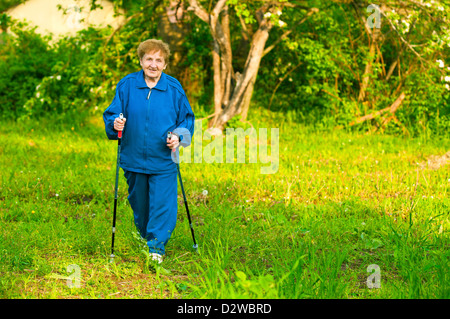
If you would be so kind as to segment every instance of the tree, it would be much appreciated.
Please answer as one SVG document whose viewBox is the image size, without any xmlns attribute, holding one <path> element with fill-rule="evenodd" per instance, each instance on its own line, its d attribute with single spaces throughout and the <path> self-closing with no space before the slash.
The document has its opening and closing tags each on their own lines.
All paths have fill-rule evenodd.
<svg viewBox="0 0 450 319">
<path fill-rule="evenodd" d="M 214 114 L 208 125 L 212 134 L 220 134 L 229 120 L 237 115 L 241 115 L 242 122 L 246 119 L 260 63 L 263 56 L 275 47 L 276 43 L 268 48 L 266 46 L 270 32 L 274 26 L 282 26 L 286 23 L 279 20 L 284 8 L 298 6 L 288 1 L 256 1 L 249 3 L 232 0 L 218 0 L 211 11 L 206 10 L 197 0 L 189 0 L 188 10 L 193 11 L 196 16 L 209 25 L 210 31 L 213 38 L 213 47 L 212 51 L 214 74 Z M 240 24 L 243 38 L 249 42 L 249 48 L 247 57 L 241 72 L 234 71 L 233 65 L 232 37 L 230 33 L 230 7 L 233 7 Z M 307 17 L 319 9 L 313 8 L 308 11 Z M 286 31 L 282 37 L 286 37 L 291 31 Z M 251 31 L 256 23 L 256 31 Z"/>
<path fill-rule="evenodd" d="M 135 48 L 145 38 L 161 38 L 170 43 L 174 53 L 169 73 L 179 78 L 202 117 L 205 105 L 215 104 L 209 127 L 212 134 L 220 134 L 232 117 L 246 121 L 250 103 L 283 113 L 287 119 L 322 129 L 353 126 L 357 129 L 377 129 L 409 134 L 420 134 L 426 131 L 448 134 L 450 123 L 450 59 L 450 30 L 449 26 L 450 6 L 442 1 L 422 0 L 380 0 L 375 7 L 370 0 L 295 1 L 269 0 L 240 1 L 234 0 L 112 0 L 127 22 L 118 28 L 90 28 L 47 47 L 48 39 L 42 39 L 20 23 L 12 21 L 11 28 L 17 36 L 1 46 L 0 73 L 0 99 L 6 117 L 70 116 L 70 112 L 96 114 L 110 103 L 116 83 L 125 75 L 140 67 Z M 26 60 L 35 73 L 22 66 Z M 28 81 L 21 80 L 26 69 Z M 91 0 L 91 5 L 94 9 L 98 2 Z"/>
<path fill-rule="evenodd" d="M 390 111 L 378 127 L 384 127 L 392 120 L 405 130 L 404 126 L 394 113 L 405 99 L 410 99 L 416 104 L 420 103 L 424 96 L 417 95 L 418 90 L 422 89 L 436 98 L 443 94 L 432 87 L 442 88 L 442 83 L 433 83 L 436 81 L 429 74 L 433 72 L 441 73 L 443 79 L 447 79 L 444 68 L 439 66 L 436 61 L 443 52 L 445 41 L 449 45 L 450 33 L 446 26 L 448 22 L 449 6 L 438 1 L 394 0 L 379 1 L 375 6 L 370 1 L 358 0 L 352 0 L 351 5 L 356 16 L 360 22 L 368 41 L 368 48 L 365 62 L 364 71 L 359 80 L 358 102 L 371 104 L 372 108 L 380 104 L 381 96 L 388 97 L 393 101 L 391 107 L 383 108 Z M 411 86 L 410 78 L 417 77 L 418 73 L 426 76 L 419 85 Z M 437 106 L 430 105 L 420 110 L 426 113 Z M 380 111 L 362 117 L 356 121 L 363 119 L 373 119 L 371 115 Z M 393 74 L 397 69 L 397 77 Z M 380 66 L 375 70 L 374 65 Z M 370 94 L 369 90 L 376 94 Z M 446 84 L 447 90 L 450 85 Z"/>
</svg>

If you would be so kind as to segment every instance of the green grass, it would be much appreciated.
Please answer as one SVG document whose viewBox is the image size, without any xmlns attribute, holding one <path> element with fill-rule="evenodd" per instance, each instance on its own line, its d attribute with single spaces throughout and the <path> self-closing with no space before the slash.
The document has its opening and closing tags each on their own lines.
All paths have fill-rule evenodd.
<svg viewBox="0 0 450 319">
<path fill-rule="evenodd" d="M 45 126 L 12 124 L 0 133 L 1 174 L 0 197 L 0 297 L 5 298 L 450 298 L 449 256 L 450 164 L 433 170 L 422 164 L 432 155 L 442 155 L 450 149 L 450 141 L 348 133 L 344 131 L 316 132 L 268 114 L 263 122 L 251 121 L 255 127 L 280 127 L 279 168 L 277 174 L 260 174 L 261 164 L 182 163 L 181 167 L 200 254 L 192 251 L 192 240 L 180 191 L 178 224 L 168 246 L 163 269 L 151 270 L 142 251 L 145 247 L 136 238 L 131 209 L 127 202 L 127 189 L 124 177 L 120 175 L 115 264 L 109 262 L 117 142 L 108 141 L 101 125 L 95 123 L 66 129 L 49 124 Z M 369 265 L 379 265 L 381 288 L 368 289 Z M 80 269 L 80 287 L 69 287 L 75 277 L 70 271 L 70 264 Z"/>
</svg>

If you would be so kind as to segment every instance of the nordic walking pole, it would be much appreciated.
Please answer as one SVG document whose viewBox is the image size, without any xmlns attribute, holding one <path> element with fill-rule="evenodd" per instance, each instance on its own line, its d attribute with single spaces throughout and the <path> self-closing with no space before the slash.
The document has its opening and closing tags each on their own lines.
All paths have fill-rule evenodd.
<svg viewBox="0 0 450 319">
<path fill-rule="evenodd" d="M 114 244 L 115 234 L 116 228 L 115 230 L 116 218 L 117 203 L 118 193 L 118 189 L 119 171 L 121 143 L 122 135 L 122 131 L 118 131 L 118 146 L 117 159 L 116 170 L 115 185 L 114 204 L 113 217 L 112 234 L 111 249 L 110 262 L 112 263 L 114 260 L 115 255 L 114 254 Z M 122 121 L 123 117 L 123 115 L 124 114 L 120 113 L 119 117 Z"/>
<path fill-rule="evenodd" d="M 182 190 L 184 201 L 185 206 L 188 218 L 192 236 L 194 244 L 193 247 L 197 252 L 198 250 L 198 246 L 195 239 L 194 231 L 193 226 L 190 215 L 187 201 L 183 185 L 181 176 L 179 164 L 177 163 L 176 163 L 180 185 Z"/>
<path fill-rule="evenodd" d="M 177 170 L 181 188 L 184 200 L 184 202 L 188 218 L 192 236 L 194 244 L 193 247 L 196 251 L 197 253 L 198 251 L 198 246 L 195 239 L 194 231 L 193 226 L 190 215 L 187 201 L 186 196 L 184 189 L 182 180 L 181 176 L 180 167 L 178 161 L 178 159 L 175 163 L 177 167 Z M 172 132 L 168 132 L 168 137 L 170 140 L 172 136 Z M 176 149 L 172 150 L 175 151 L 175 150 Z"/>
</svg>

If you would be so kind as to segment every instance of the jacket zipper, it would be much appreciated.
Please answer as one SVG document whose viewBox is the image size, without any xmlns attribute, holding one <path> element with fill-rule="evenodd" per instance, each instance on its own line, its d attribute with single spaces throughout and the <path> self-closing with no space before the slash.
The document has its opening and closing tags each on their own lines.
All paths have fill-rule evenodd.
<svg viewBox="0 0 450 319">
<path fill-rule="evenodd" d="M 147 139 L 148 127 L 149 115 L 150 107 L 150 103 L 149 99 L 151 94 L 152 89 L 150 88 L 149 87 L 149 92 L 147 96 L 147 109 L 146 120 L 144 136 L 144 158 L 146 162 L 147 160 L 148 155 L 147 152 Z"/>
</svg>

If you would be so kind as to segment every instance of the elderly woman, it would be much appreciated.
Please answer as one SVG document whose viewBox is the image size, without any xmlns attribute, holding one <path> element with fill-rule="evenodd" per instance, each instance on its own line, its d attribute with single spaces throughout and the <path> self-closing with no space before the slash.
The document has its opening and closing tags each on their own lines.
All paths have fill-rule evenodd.
<svg viewBox="0 0 450 319">
<path fill-rule="evenodd" d="M 123 170 L 128 184 L 128 199 L 133 211 L 135 224 L 141 235 L 147 242 L 151 258 L 160 264 L 165 253 L 165 248 L 175 227 L 177 218 L 177 172 L 176 165 L 172 159 L 171 152 L 180 145 L 184 147 L 189 146 L 194 130 L 194 115 L 185 93 L 179 81 L 163 72 L 166 68 L 169 60 L 170 52 L 168 45 L 160 40 L 150 39 L 141 43 L 137 50 L 142 70 L 128 75 L 118 82 L 114 99 L 103 115 L 107 137 L 112 140 L 118 140 L 118 131 L 122 131 L 120 166 Z M 168 130 L 172 132 L 173 136 L 171 140 L 167 139 Z M 123 120 L 119 119 L 120 112 L 124 114 Z"/>
</svg>

